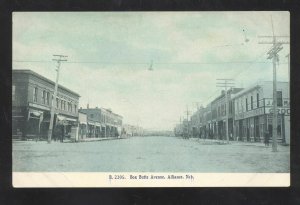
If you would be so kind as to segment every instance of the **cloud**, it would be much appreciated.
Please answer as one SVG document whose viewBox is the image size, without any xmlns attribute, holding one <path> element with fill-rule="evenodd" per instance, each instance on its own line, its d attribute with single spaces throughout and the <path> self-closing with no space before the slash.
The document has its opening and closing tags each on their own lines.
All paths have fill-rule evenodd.
<svg viewBox="0 0 300 205">
<path fill-rule="evenodd" d="M 187 105 L 192 109 L 196 101 L 206 105 L 222 90 L 215 86 L 216 78 L 235 78 L 236 86 L 247 86 L 260 79 L 268 80 L 272 79 L 272 66 L 271 61 L 266 59 L 266 51 L 272 46 L 259 44 L 258 35 L 271 35 L 270 14 L 274 21 L 274 29 L 277 35 L 289 35 L 289 14 L 285 12 L 121 12 L 54 13 L 18 12 L 13 14 L 13 60 L 32 60 L 51 61 L 53 54 L 64 54 L 69 56 L 67 63 L 63 63 L 61 68 L 60 83 L 80 94 L 80 106 L 84 107 L 89 103 L 91 107 L 106 107 L 123 116 L 126 123 L 136 124 L 151 129 L 172 129 L 174 125 L 184 113 Z M 38 63 L 22 62 L 13 62 L 13 68 L 31 69 L 53 80 L 55 79 L 55 62 L 42 62 Z M 277 72 L 279 80 L 287 80 L 287 67 L 285 55 L 289 53 L 289 45 L 284 45 L 284 49 L 280 53 L 280 65 Z M 153 60 L 153 71 L 148 70 L 151 60 Z M 246 43 L 243 30 L 250 41 Z"/>
</svg>

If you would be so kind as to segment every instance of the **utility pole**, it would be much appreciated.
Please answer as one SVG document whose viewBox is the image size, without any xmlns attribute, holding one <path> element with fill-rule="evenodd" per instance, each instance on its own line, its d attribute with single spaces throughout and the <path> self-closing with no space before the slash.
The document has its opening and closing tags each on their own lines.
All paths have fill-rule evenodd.
<svg viewBox="0 0 300 205">
<path fill-rule="evenodd" d="M 226 115 L 226 138 L 228 144 L 229 142 L 229 101 L 227 89 L 229 86 L 230 88 L 234 87 L 234 83 L 233 81 L 235 80 L 231 79 L 217 79 L 217 85 L 215 86 L 225 88 L 225 99 L 226 107 L 225 111 Z"/>
<path fill-rule="evenodd" d="M 200 111 L 198 110 L 202 109 L 203 106 L 202 106 L 201 102 L 197 101 L 199 102 L 195 102 L 196 110 L 197 114 L 196 112 L 196 129 L 198 130 L 197 133 L 198 131 L 200 135 L 201 120 L 200 113 Z"/>
<path fill-rule="evenodd" d="M 187 108 L 186 112 L 187 118 L 187 136 L 189 139 L 189 114 L 188 105 L 186 106 Z"/>
<path fill-rule="evenodd" d="M 51 101 L 51 116 L 49 125 L 48 136 L 48 143 L 51 143 L 51 141 L 53 130 L 54 111 L 55 109 L 54 102 L 56 101 L 57 95 L 58 83 L 59 77 L 59 73 L 62 60 L 63 61 L 67 61 L 67 59 L 63 59 L 67 57 L 68 56 L 62 55 L 52 55 L 57 58 L 59 59 L 52 59 L 52 60 L 57 62 L 56 71 L 57 72 L 55 86 L 54 93 L 53 97 Z"/>
<path fill-rule="evenodd" d="M 288 59 L 288 93 L 289 95 L 288 95 L 290 99 L 290 55 L 291 54 L 287 54 L 286 56 Z"/>
<path fill-rule="evenodd" d="M 272 133 L 272 150 L 273 152 L 277 152 L 277 128 L 278 124 L 277 105 L 277 90 L 276 67 L 276 63 L 279 63 L 279 57 L 278 53 L 283 49 L 282 44 L 289 44 L 289 42 L 285 41 L 278 41 L 278 38 L 280 38 L 284 37 L 285 38 L 290 36 L 275 36 L 274 31 L 272 16 L 271 15 L 272 32 L 273 36 L 258 36 L 261 38 L 272 38 L 272 42 L 268 42 L 264 41 L 258 43 L 261 44 L 272 44 L 272 46 L 270 50 L 269 50 L 267 54 L 270 55 L 266 58 L 268 59 L 272 59 L 273 65 L 273 113 L 272 128 L 273 126 Z"/>
</svg>

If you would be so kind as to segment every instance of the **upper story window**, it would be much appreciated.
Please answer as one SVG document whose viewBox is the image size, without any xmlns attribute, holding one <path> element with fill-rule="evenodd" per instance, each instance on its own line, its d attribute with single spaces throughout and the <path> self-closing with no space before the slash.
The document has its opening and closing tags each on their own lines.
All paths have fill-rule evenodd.
<svg viewBox="0 0 300 205">
<path fill-rule="evenodd" d="M 74 105 L 74 112 L 77 113 L 77 107 L 78 106 Z"/>
<path fill-rule="evenodd" d="M 36 86 L 33 90 L 33 102 L 37 102 L 38 96 L 38 89 Z"/>
<path fill-rule="evenodd" d="M 246 111 L 248 111 L 248 99 L 246 97 Z"/>
<path fill-rule="evenodd" d="M 253 108 L 253 96 L 251 96 L 251 111 Z"/>
<path fill-rule="evenodd" d="M 60 99 L 56 98 L 56 107 L 58 110 L 59 106 L 59 100 Z"/>
<path fill-rule="evenodd" d="M 12 101 L 16 100 L 15 99 L 15 92 L 16 86 L 14 85 L 12 85 Z"/>
<path fill-rule="evenodd" d="M 46 91 L 44 90 L 42 94 L 42 103 L 45 104 L 46 102 Z"/>
<path fill-rule="evenodd" d="M 277 91 L 277 106 L 282 106 L 283 104 L 282 95 L 282 91 Z"/>
<path fill-rule="evenodd" d="M 257 99 L 256 97 L 257 103 L 257 108 L 259 108 L 259 93 L 257 93 Z"/>
<path fill-rule="evenodd" d="M 63 100 L 61 100 L 61 110 L 63 110 Z"/>
<path fill-rule="evenodd" d="M 46 94 L 47 105 L 51 104 L 50 103 L 50 93 L 48 91 Z"/>
<path fill-rule="evenodd" d="M 93 118 L 94 118 L 94 114 L 90 114 L 90 117 Z"/>
</svg>

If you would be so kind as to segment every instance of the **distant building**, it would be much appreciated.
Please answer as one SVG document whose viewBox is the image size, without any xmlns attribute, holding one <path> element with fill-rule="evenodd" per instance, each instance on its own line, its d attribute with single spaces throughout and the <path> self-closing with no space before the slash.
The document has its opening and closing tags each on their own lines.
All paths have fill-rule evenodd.
<svg viewBox="0 0 300 205">
<path fill-rule="evenodd" d="M 30 70 L 12 70 L 12 132 L 13 138 L 22 139 L 46 139 L 49 128 L 51 103 L 53 98 L 55 83 L 39 74 Z M 59 85 L 57 97 L 53 103 L 55 107 L 53 138 L 55 140 L 62 137 L 68 137 L 71 132 L 72 127 L 77 126 L 78 112 L 79 94 L 69 89 Z"/>
<path fill-rule="evenodd" d="M 84 141 L 86 139 L 88 130 L 88 121 L 87 114 L 85 113 L 83 113 L 79 111 L 78 114 L 79 114 L 78 117 L 78 125 L 79 127 L 78 132 L 78 136 L 76 140 L 77 141 Z"/>
<path fill-rule="evenodd" d="M 108 109 L 101 108 L 95 107 L 97 108 L 84 108 L 86 109 L 80 108 L 79 112 L 87 114 L 87 137 L 89 138 L 110 137 L 117 137 L 121 135 L 122 123 L 123 117 L 115 113 Z"/>
<path fill-rule="evenodd" d="M 234 135 L 238 140 L 249 141 L 256 141 L 261 142 L 264 138 L 264 131 L 268 130 L 272 134 L 272 124 L 273 116 L 272 118 L 273 108 L 273 81 L 264 81 L 256 83 L 258 84 L 249 87 L 240 92 L 235 94 L 233 98 L 235 106 L 234 121 Z M 277 131 L 278 141 L 289 144 L 290 142 L 290 109 L 289 86 L 288 82 L 277 82 L 277 100 L 278 124 Z"/>
<path fill-rule="evenodd" d="M 130 137 L 131 136 L 142 136 L 144 135 L 144 131 L 142 127 L 132 125 L 128 124 L 124 124 L 122 127 L 122 136 Z"/>
<path fill-rule="evenodd" d="M 224 90 L 222 91 L 221 95 L 216 98 L 211 102 L 212 122 L 212 132 L 213 138 L 218 139 L 224 140 L 226 139 L 227 119 L 227 113 L 228 111 L 228 131 L 229 137 L 234 135 L 233 134 L 233 118 L 234 116 L 233 111 L 234 111 L 233 107 L 233 103 L 231 97 L 234 94 L 239 92 L 244 89 L 242 88 L 233 88 L 227 91 L 228 103 L 229 110 L 227 111 L 226 106 L 226 94 Z"/>
</svg>

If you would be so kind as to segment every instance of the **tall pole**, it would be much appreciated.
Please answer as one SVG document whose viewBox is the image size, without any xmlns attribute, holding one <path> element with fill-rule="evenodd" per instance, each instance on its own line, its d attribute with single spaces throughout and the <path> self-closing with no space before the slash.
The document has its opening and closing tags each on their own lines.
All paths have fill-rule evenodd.
<svg viewBox="0 0 300 205">
<path fill-rule="evenodd" d="M 279 59 L 277 52 L 274 52 L 272 57 L 273 61 L 273 122 L 272 120 L 273 124 L 272 145 L 272 150 L 273 152 L 277 152 L 277 126 L 278 121 L 277 112 L 277 87 L 276 68 L 276 64 Z M 272 15 L 271 17 L 272 28 L 273 38 L 273 47 L 277 46 L 276 45 L 276 37 L 275 37 L 273 24 Z"/>
<path fill-rule="evenodd" d="M 288 96 L 290 99 L 290 54 L 287 54 L 286 56 L 288 59 Z"/>
<path fill-rule="evenodd" d="M 278 58 L 277 53 L 276 56 L 273 57 L 273 118 L 272 122 L 273 126 L 272 137 L 272 151 L 275 152 L 277 151 L 277 128 L 278 124 L 277 120 L 277 89 L 276 68 L 276 62 Z"/>
<path fill-rule="evenodd" d="M 50 114 L 51 114 L 49 126 L 48 135 L 48 143 L 51 143 L 51 141 L 53 130 L 54 112 L 55 108 L 54 103 L 56 101 L 57 95 L 58 83 L 59 77 L 59 73 L 62 60 L 63 61 L 67 61 L 66 59 L 62 59 L 68 56 L 60 55 L 52 55 L 59 58 L 58 59 L 54 59 L 52 60 L 57 62 L 57 66 L 56 73 L 57 71 L 55 86 L 53 98 L 51 100 L 51 109 Z"/>
<path fill-rule="evenodd" d="M 226 118 L 226 140 L 228 144 L 229 142 L 229 100 L 227 90 L 228 87 L 234 87 L 233 79 L 216 79 L 220 82 L 217 82 L 217 87 L 220 87 L 225 88 L 225 102 L 226 110 L 225 108 Z"/>
<path fill-rule="evenodd" d="M 272 42 L 259 42 L 259 44 L 272 44 L 272 48 L 268 51 L 268 59 L 272 59 L 273 67 L 273 99 L 272 126 L 272 150 L 273 152 L 277 152 L 277 126 L 278 122 L 277 113 L 277 87 L 276 68 L 276 63 L 279 62 L 279 58 L 278 53 L 283 49 L 282 44 L 289 44 L 289 42 L 287 41 L 278 41 L 277 38 L 286 38 L 290 36 L 275 36 L 273 22 L 272 17 L 271 15 L 272 32 L 273 36 L 260 36 L 258 37 L 265 38 L 272 38 Z"/>
<path fill-rule="evenodd" d="M 187 108 L 187 112 L 186 110 L 187 118 L 187 136 L 189 139 L 189 117 L 188 119 L 189 115 L 188 105 Z"/>
</svg>

